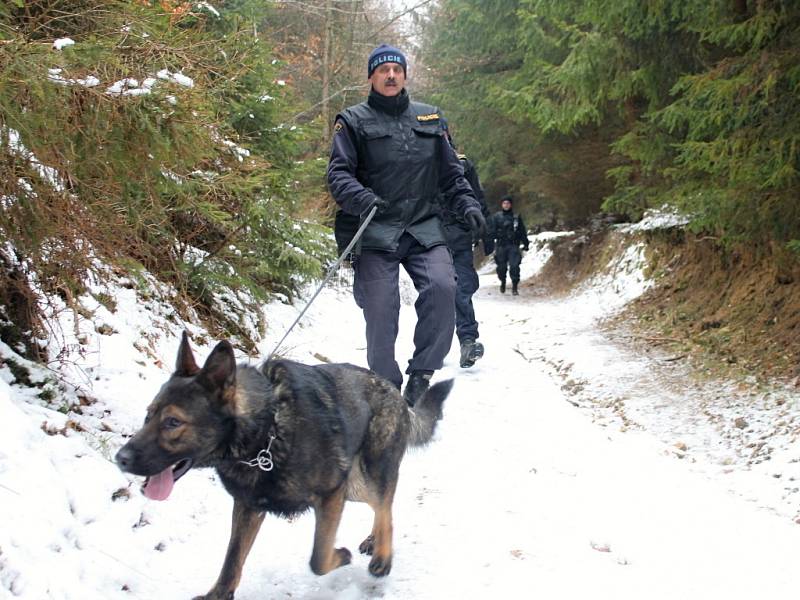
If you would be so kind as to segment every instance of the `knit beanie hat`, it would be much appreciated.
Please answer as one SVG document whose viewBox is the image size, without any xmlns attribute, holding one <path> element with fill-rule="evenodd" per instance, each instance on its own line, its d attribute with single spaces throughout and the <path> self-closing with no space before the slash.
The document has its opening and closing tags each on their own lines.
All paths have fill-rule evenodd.
<svg viewBox="0 0 800 600">
<path fill-rule="evenodd" d="M 508 201 L 508 202 L 513 204 L 513 200 L 511 195 L 507 194 L 503 196 L 502 196 L 500 200 L 501 202 Z"/>
<path fill-rule="evenodd" d="M 398 49 L 392 46 L 385 44 L 381 44 L 370 53 L 368 60 L 368 78 L 372 76 L 373 71 L 380 65 L 384 63 L 391 62 L 400 64 L 407 76 L 407 63 L 404 54 Z"/>
</svg>

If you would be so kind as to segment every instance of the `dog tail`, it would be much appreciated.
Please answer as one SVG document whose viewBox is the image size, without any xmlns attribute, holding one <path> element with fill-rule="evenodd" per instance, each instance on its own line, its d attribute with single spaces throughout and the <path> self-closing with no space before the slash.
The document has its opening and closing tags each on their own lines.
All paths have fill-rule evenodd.
<svg viewBox="0 0 800 600">
<path fill-rule="evenodd" d="M 437 423 L 442 417 L 442 407 L 452 388 L 454 380 L 450 379 L 432 385 L 410 410 L 411 418 L 411 434 L 409 438 L 409 446 L 421 446 L 427 444 L 433 437 Z"/>
</svg>

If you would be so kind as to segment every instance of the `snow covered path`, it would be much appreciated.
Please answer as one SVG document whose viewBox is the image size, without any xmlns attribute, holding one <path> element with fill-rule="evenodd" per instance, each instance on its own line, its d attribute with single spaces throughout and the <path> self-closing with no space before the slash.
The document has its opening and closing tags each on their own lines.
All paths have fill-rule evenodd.
<svg viewBox="0 0 800 600">
<path fill-rule="evenodd" d="M 490 267 L 483 273 L 476 304 L 486 356 L 470 370 L 459 369 L 456 344 L 437 379 L 457 378 L 436 438 L 428 448 L 410 452 L 404 461 L 395 502 L 395 555 L 392 575 L 379 581 L 367 575 L 367 558 L 356 554 L 352 564 L 319 578 L 308 569 L 313 527 L 311 513 L 289 522 L 268 516 L 246 565 L 236 600 L 306 599 L 317 600 L 484 598 L 585 598 L 614 600 L 796 598 L 800 589 L 800 526 L 727 492 L 723 483 L 707 477 L 664 450 L 664 444 L 643 430 L 622 432 L 593 423 L 590 414 L 572 405 L 547 365 L 569 360 L 608 378 L 608 387 L 637 365 L 619 363 L 592 323 L 610 306 L 624 302 L 627 288 L 620 273 L 613 301 L 602 286 L 561 302 L 540 298 L 523 288 L 523 296 L 499 295 Z M 166 503 L 147 502 L 132 485 L 130 498 L 113 501 L 110 494 L 129 482 L 108 460 L 122 440 L 108 435 L 99 446 L 85 440 L 101 433 L 47 436 L 41 430 L 42 421 L 59 421 L 16 389 L 0 383 L 0 479 L 4 510 L 0 514 L 0 598 L 86 600 L 135 598 L 182 599 L 207 591 L 217 576 L 227 543 L 231 501 L 210 471 L 192 471 L 181 480 Z M 310 363 L 321 359 L 364 364 L 363 319 L 347 291 L 325 290 L 287 341 L 290 356 Z M 136 430 L 151 397 L 165 377 L 166 370 L 134 363 L 135 356 L 117 352 L 92 371 L 98 403 L 86 409 L 124 431 Z M 347 505 L 337 541 L 354 551 L 371 526 L 371 511 L 363 505 Z M 272 327 L 261 351 L 266 355 L 300 308 L 275 303 L 268 311 Z M 398 356 L 404 361 L 410 353 L 414 319 L 410 298 L 403 307 Z M 119 303 L 131 309 L 111 323 L 122 335 L 146 324 L 147 315 L 133 315 L 135 303 Z M 178 333 L 161 341 L 156 352 L 165 364 L 172 365 Z M 196 350 L 204 358 L 209 347 Z"/>
<path fill-rule="evenodd" d="M 643 432 L 611 433 L 570 404 L 544 363 L 567 356 L 602 371 L 604 363 L 617 376 L 631 371 L 631 365 L 616 364 L 592 322 L 611 302 L 603 290 L 591 289 L 576 298 L 556 303 L 523 293 L 519 298 L 499 294 L 490 267 L 481 276 L 482 288 L 475 300 L 487 355 L 470 370 L 459 369 L 456 345 L 438 379 L 456 377 L 457 381 L 435 444 L 406 458 L 396 501 L 396 566 L 388 581 L 376 583 L 365 576 L 366 559 L 358 558 L 352 575 L 333 574 L 328 589 L 320 580 L 311 583 L 308 598 L 487 598 L 692 598 L 795 598 L 800 578 L 793 564 L 800 548 L 800 528 L 727 493 L 719 483 L 707 480 L 665 451 L 664 445 Z M 347 519 L 340 533 L 341 542 L 353 545 L 360 539 L 368 513 L 355 524 Z M 404 308 L 399 348 L 410 349 L 415 315 L 408 304 Z M 361 330 L 360 314 L 342 324 L 344 332 Z M 322 347 L 336 347 L 337 333 L 329 341 L 314 339 Z M 252 589 L 254 599 L 262 582 L 256 581 L 241 589 Z M 331 359 L 361 361 L 358 356 L 336 356 Z M 318 334 L 326 328 L 318 321 L 312 327 Z"/>
</svg>

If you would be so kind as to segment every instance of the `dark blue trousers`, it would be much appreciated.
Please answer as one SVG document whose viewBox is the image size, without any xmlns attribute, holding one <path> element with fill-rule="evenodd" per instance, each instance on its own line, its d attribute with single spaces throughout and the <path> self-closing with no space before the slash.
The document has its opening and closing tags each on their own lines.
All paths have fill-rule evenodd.
<svg viewBox="0 0 800 600">
<path fill-rule="evenodd" d="M 401 237 L 398 249 L 394 252 L 363 250 L 354 266 L 354 298 L 364 315 L 366 324 L 367 360 L 370 369 L 394 383 L 400 389 L 403 377 L 395 357 L 395 345 L 399 327 L 400 296 L 399 291 L 399 266 L 403 265 L 419 294 L 415 306 L 417 321 L 414 336 L 414 353 L 409 363 L 406 373 L 418 370 L 434 371 L 440 369 L 451 345 L 455 324 L 454 307 L 456 283 L 453 262 L 446 244 L 426 249 L 407 233 Z"/>
<path fill-rule="evenodd" d="M 479 336 L 478 325 L 475 316 L 472 297 L 479 287 L 479 279 L 473 264 L 473 254 L 472 249 L 453 251 L 453 259 L 457 280 L 457 286 L 455 300 L 456 335 L 461 343 L 468 339 L 476 340 Z"/>
<path fill-rule="evenodd" d="M 496 274 L 501 281 L 505 281 L 507 271 L 510 271 L 510 275 L 512 283 L 518 283 L 520 279 L 521 252 L 519 246 L 515 244 L 498 244 L 495 249 Z"/>
</svg>

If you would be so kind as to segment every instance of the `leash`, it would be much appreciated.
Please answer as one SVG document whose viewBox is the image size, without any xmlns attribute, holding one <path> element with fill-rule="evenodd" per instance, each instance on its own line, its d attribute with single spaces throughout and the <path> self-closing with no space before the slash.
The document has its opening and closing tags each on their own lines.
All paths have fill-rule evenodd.
<svg viewBox="0 0 800 600">
<path fill-rule="evenodd" d="M 378 207 L 374 206 L 362 222 L 359 228 L 350 242 L 334 264 L 329 270 L 325 277 L 301 312 L 272 351 L 267 357 L 267 362 L 276 353 L 290 333 L 300 320 L 326 284 L 355 245 L 359 242 L 362 235 L 367 226 L 374 216 L 377 211 Z"/>
</svg>

